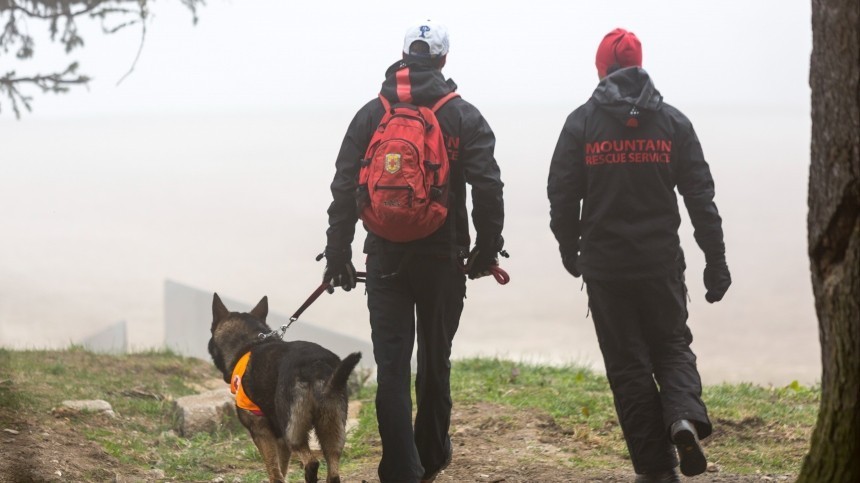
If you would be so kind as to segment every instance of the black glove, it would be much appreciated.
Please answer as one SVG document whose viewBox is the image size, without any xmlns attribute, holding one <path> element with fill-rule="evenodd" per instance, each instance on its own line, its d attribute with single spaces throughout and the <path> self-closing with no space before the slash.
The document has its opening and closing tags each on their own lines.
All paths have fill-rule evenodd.
<svg viewBox="0 0 860 483">
<path fill-rule="evenodd" d="M 562 260 L 564 267 L 573 277 L 578 278 L 582 276 L 577 267 L 578 255 L 574 253 L 574 255 L 563 257 Z"/>
<path fill-rule="evenodd" d="M 561 264 L 564 265 L 564 269 L 570 274 L 577 278 L 579 278 L 582 274 L 577 267 L 576 263 L 579 259 L 579 250 L 575 247 L 559 246 L 557 251 L 561 252 Z"/>
<path fill-rule="evenodd" d="M 329 283 L 334 287 L 340 287 L 347 292 L 356 287 L 356 271 L 351 260 L 351 249 L 334 249 L 327 247 L 325 251 L 326 265 L 323 277 L 323 283 Z"/>
<path fill-rule="evenodd" d="M 574 248 L 566 248 L 560 247 L 562 262 L 564 267 L 570 274 L 576 278 L 580 278 L 581 274 L 577 267 L 578 255 L 578 251 Z"/>
<path fill-rule="evenodd" d="M 482 243 L 480 239 L 476 242 L 476 246 L 470 251 L 465 267 L 469 279 L 475 279 L 491 275 L 491 268 L 499 265 L 498 258 L 498 254 L 502 249 L 504 245 L 504 240 L 500 234 L 491 243 Z"/>
<path fill-rule="evenodd" d="M 465 268 L 467 274 L 470 279 L 477 279 L 491 274 L 490 268 L 498 265 L 498 257 L 490 250 L 482 250 L 475 246 L 470 253 Z"/>
<path fill-rule="evenodd" d="M 707 263 L 703 275 L 704 283 L 706 290 L 705 298 L 710 303 L 718 302 L 722 299 L 731 284 L 731 278 L 729 270 L 724 260 L 711 263 Z"/>
</svg>

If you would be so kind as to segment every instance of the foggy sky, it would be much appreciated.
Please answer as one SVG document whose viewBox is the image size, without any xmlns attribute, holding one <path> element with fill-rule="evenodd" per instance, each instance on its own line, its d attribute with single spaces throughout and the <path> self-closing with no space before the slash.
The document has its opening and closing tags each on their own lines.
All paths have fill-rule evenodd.
<svg viewBox="0 0 860 483">
<path fill-rule="evenodd" d="M 385 68 L 398 58 L 405 28 L 425 17 L 448 25 L 452 46 L 445 72 L 461 85 L 461 93 L 477 105 L 544 105 L 562 103 L 574 107 L 595 87 L 594 51 L 605 32 L 620 26 L 637 33 L 643 44 L 645 66 L 672 104 L 682 107 L 691 105 L 789 107 L 809 108 L 808 63 L 811 47 L 810 4 L 804 1 L 661 1 L 565 2 L 552 1 L 320 2 L 289 2 L 273 0 L 211 1 L 199 11 L 199 25 L 193 27 L 191 14 L 176 2 L 155 2 L 142 54 L 132 74 L 118 88 L 116 84 L 131 67 L 140 42 L 141 31 L 137 25 L 113 36 L 103 36 L 97 24 L 79 21 L 87 46 L 67 57 L 59 46 L 48 42 L 45 25 L 31 21 L 28 30 L 40 34 L 34 61 L 16 62 L 9 54 L 0 57 L 0 66 L 17 68 L 20 74 L 62 68 L 72 59 L 81 60 L 81 71 L 94 77 L 89 89 L 79 88 L 64 96 L 38 95 L 30 118 L 83 117 L 125 113 L 203 112 L 279 110 L 303 107 L 358 107 L 379 88 Z M 10 120 L 10 111 L 4 110 L 0 122 Z"/>
</svg>

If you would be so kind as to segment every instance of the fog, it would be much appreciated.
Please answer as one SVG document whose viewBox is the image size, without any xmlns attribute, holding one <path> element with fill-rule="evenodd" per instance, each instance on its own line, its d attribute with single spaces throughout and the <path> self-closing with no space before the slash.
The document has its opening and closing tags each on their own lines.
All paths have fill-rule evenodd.
<svg viewBox="0 0 860 483">
<path fill-rule="evenodd" d="M 160 7 L 150 24 L 142 57 L 131 76 L 116 86 L 134 58 L 140 31 L 107 38 L 92 32 L 81 55 L 82 69 L 96 77 L 91 86 L 62 96 L 36 95 L 33 113 L 14 121 L 5 99 L 0 99 L 0 345 L 14 348 L 63 347 L 116 321 L 126 320 L 133 350 L 158 347 L 163 341 L 163 281 L 170 279 L 252 303 L 267 294 L 273 311 L 291 314 L 320 282 L 323 267 L 313 259 L 324 247 L 333 163 L 344 132 L 355 110 L 376 94 L 385 68 L 396 58 L 405 26 L 426 14 L 411 6 L 387 19 L 393 3 L 342 4 L 335 20 L 319 5 L 287 6 L 260 0 L 235 4 L 214 2 L 201 10 L 198 27 L 179 6 Z M 682 243 L 687 253 L 690 324 L 704 382 L 753 381 L 762 383 L 815 382 L 820 372 L 817 328 L 809 279 L 805 229 L 809 134 L 808 58 L 811 44 L 808 6 L 785 2 L 725 3 L 697 10 L 683 2 L 617 3 L 601 6 L 556 6 L 554 1 L 530 3 L 528 11 L 513 3 L 438 3 L 431 14 L 451 30 L 451 55 L 444 72 L 459 82 L 461 94 L 480 108 L 497 134 L 497 156 L 505 183 L 507 268 L 513 281 L 503 288 L 488 278 L 469 282 L 466 306 L 454 346 L 455 356 L 494 355 L 534 361 L 575 362 L 601 369 L 600 356 L 581 283 L 564 272 L 549 227 L 546 175 L 552 150 L 567 113 L 586 100 L 595 86 L 594 49 L 604 33 L 618 25 L 632 29 L 643 40 L 645 65 L 665 99 L 691 117 L 713 172 L 734 283 L 722 303 L 706 304 L 702 282 L 703 258 L 683 208 Z M 369 340 L 366 300 L 361 290 L 321 297 L 300 320 Z M 66 58 L 40 43 L 46 54 L 31 65 L 42 69 Z M 356 266 L 362 266 L 361 235 L 353 245 Z"/>
</svg>

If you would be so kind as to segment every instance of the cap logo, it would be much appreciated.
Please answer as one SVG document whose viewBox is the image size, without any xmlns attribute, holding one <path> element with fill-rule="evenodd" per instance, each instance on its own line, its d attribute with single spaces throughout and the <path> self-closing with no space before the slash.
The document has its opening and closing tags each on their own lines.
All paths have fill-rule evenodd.
<svg viewBox="0 0 860 483">
<path fill-rule="evenodd" d="M 420 38 L 427 38 L 425 34 L 431 30 L 429 26 L 425 25 L 423 25 L 419 27 L 420 32 Z"/>
</svg>

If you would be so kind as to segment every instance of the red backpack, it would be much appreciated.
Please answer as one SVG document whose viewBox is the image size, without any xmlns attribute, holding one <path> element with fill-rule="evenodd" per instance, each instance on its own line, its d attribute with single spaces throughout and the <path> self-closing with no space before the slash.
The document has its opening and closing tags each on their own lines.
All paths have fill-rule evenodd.
<svg viewBox="0 0 860 483">
<path fill-rule="evenodd" d="M 440 228 L 445 222 L 448 211 L 448 186 L 450 166 L 442 132 L 435 114 L 447 101 L 459 95 L 452 91 L 437 101 L 432 108 L 404 103 L 392 105 L 380 94 L 385 113 L 371 140 L 359 171 L 358 202 L 359 215 L 368 230 L 389 241 L 406 242 L 425 238 Z"/>
</svg>

